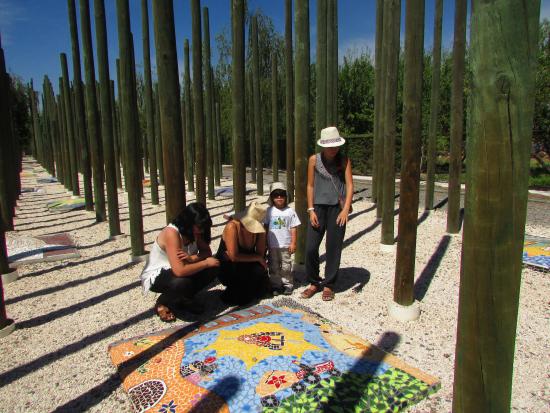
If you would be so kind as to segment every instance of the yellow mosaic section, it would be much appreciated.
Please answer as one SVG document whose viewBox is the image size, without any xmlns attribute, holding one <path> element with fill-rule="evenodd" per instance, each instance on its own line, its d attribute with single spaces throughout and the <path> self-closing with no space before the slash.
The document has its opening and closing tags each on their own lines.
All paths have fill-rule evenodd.
<svg viewBox="0 0 550 413">
<path fill-rule="evenodd" d="M 524 250 L 529 257 L 536 256 L 550 256 L 550 247 L 548 243 L 539 242 L 531 241 L 525 241 L 524 246 Z"/>
<path fill-rule="evenodd" d="M 195 384 L 183 378 L 179 371 L 181 362 L 185 352 L 183 340 L 178 340 L 160 351 L 156 351 L 139 366 L 127 366 L 121 363 L 129 363 L 143 352 L 167 337 L 168 336 L 149 336 L 149 337 L 121 343 L 110 348 L 110 354 L 113 364 L 119 366 L 124 388 L 127 392 L 131 389 L 150 380 L 159 380 L 165 383 L 166 393 L 148 409 L 143 412 L 157 412 L 163 404 L 169 404 L 172 400 L 178 412 L 184 412 L 191 411 L 200 401 L 200 411 L 229 413 L 229 409 L 222 398 Z"/>
<path fill-rule="evenodd" d="M 302 332 L 287 329 L 277 323 L 267 323 L 261 322 L 254 325 L 238 330 L 221 330 L 217 340 L 200 351 L 211 350 L 216 350 L 218 359 L 224 356 L 235 356 L 244 361 L 248 370 L 257 363 L 267 358 L 274 356 L 295 356 L 299 358 L 307 351 L 312 350 L 321 350 L 320 348 L 306 341 Z M 239 337 L 259 335 L 266 332 L 281 333 L 284 337 L 284 343 L 279 350 L 275 350 L 250 342 L 239 340 Z"/>
</svg>

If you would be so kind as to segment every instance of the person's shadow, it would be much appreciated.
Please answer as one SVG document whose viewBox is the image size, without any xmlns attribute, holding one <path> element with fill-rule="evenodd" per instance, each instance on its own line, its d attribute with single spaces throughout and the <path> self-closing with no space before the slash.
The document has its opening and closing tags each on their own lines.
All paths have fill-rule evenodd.
<svg viewBox="0 0 550 413">
<path fill-rule="evenodd" d="M 221 293 L 225 290 L 221 289 L 212 289 L 212 287 L 216 285 L 216 283 L 214 283 L 209 286 L 210 288 L 201 291 L 196 295 L 195 300 L 204 307 L 204 313 L 196 314 L 184 308 L 174 308 L 174 314 L 178 320 L 185 321 L 198 321 L 211 319 L 224 312 L 231 306 L 223 302 L 220 297 Z"/>
<path fill-rule="evenodd" d="M 354 293 L 358 293 L 362 291 L 365 285 L 369 282 L 370 278 L 370 273 L 367 269 L 363 268 L 355 267 L 349 267 L 345 268 L 340 268 L 338 278 L 334 288 L 335 293 L 340 293 L 351 289 Z"/>
</svg>

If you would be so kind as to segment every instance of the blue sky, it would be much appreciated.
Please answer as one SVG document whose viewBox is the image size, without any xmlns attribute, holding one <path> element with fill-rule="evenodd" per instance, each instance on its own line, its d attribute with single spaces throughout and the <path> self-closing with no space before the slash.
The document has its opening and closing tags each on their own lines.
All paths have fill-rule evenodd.
<svg viewBox="0 0 550 413">
<path fill-rule="evenodd" d="M 0 33 L 7 63 L 8 71 L 21 77 L 26 82 L 33 78 L 36 89 L 42 86 L 43 75 L 47 74 L 56 88 L 60 72 L 59 53 L 66 52 L 69 59 L 69 71 L 72 79 L 72 61 L 66 0 L 0 0 Z M 375 35 L 375 0 L 340 0 L 338 8 L 339 46 L 340 60 L 347 52 L 358 53 L 368 48 L 373 51 Z M 228 36 L 230 35 L 230 0 L 202 0 L 201 5 L 209 8 L 210 20 L 211 42 L 213 65 L 217 60 L 217 50 L 214 44 L 215 35 L 225 29 Z M 191 21 L 189 0 L 174 0 L 177 47 L 180 73 L 182 71 L 183 53 L 183 40 L 191 37 Z M 117 34 L 115 0 L 105 0 L 111 77 L 114 73 L 114 62 L 118 54 L 118 38 Z M 260 9 L 272 18 L 277 31 L 284 34 L 284 0 L 249 0 L 249 10 Z M 132 30 L 134 35 L 137 67 L 142 70 L 141 10 L 139 0 L 130 0 Z M 452 44 L 454 0 L 444 0 L 443 47 L 449 49 Z M 434 0 L 426 0 L 426 19 L 425 46 L 431 49 L 433 28 Z M 310 1 L 310 15 L 312 59 L 315 60 L 316 1 Z M 541 18 L 550 18 L 550 0 L 542 0 Z M 92 37 L 95 48 L 95 31 L 93 15 L 93 0 L 90 0 L 92 27 Z M 151 54 L 153 68 L 155 55 L 153 36 L 151 32 Z M 153 31 L 151 3 L 149 0 L 150 31 Z M 76 0 L 78 25 L 80 29 L 79 14 L 79 0 Z M 402 22 L 402 38 L 404 25 Z"/>
</svg>

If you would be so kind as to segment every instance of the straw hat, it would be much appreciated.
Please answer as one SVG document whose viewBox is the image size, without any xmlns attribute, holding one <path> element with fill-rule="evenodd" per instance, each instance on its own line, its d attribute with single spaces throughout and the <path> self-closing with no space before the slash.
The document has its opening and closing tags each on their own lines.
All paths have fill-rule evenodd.
<svg viewBox="0 0 550 413">
<path fill-rule="evenodd" d="M 258 203 L 254 201 L 252 201 L 245 211 L 240 212 L 235 214 L 233 218 L 240 221 L 244 225 L 245 229 L 252 233 L 264 233 L 265 229 L 263 223 L 267 210 L 265 206 Z"/>
<path fill-rule="evenodd" d="M 286 192 L 286 186 L 281 182 L 274 182 L 270 184 L 270 189 L 269 191 L 270 195 L 267 201 L 270 206 L 273 206 L 273 204 L 271 196 L 272 193 L 277 190 L 282 190 Z"/>
<path fill-rule="evenodd" d="M 338 147 L 345 144 L 345 138 L 341 137 L 337 128 L 333 126 L 321 129 L 320 139 L 316 143 L 321 147 Z"/>
</svg>

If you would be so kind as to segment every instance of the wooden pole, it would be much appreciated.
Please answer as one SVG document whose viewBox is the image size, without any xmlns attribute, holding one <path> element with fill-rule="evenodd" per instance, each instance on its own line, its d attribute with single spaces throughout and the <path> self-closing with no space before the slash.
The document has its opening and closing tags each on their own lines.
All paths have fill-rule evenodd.
<svg viewBox="0 0 550 413">
<path fill-rule="evenodd" d="M 83 175 L 83 187 L 84 191 L 85 207 L 87 211 L 94 211 L 94 203 L 92 185 L 89 144 L 85 113 L 82 78 L 81 73 L 80 55 L 75 4 L 74 0 L 67 0 L 68 5 L 69 23 L 70 28 L 72 49 L 73 71 L 74 102 L 75 130 L 75 137 L 79 150 L 81 171 Z"/>
<path fill-rule="evenodd" d="M 186 171 L 188 190 L 194 193 L 195 189 L 193 168 L 194 162 L 194 143 L 193 130 L 191 118 L 191 89 L 190 74 L 189 51 L 189 43 L 188 39 L 185 39 L 184 44 L 184 90 L 186 126 L 186 148 L 187 156 Z"/>
<path fill-rule="evenodd" d="M 384 101 L 384 149 L 383 162 L 384 166 L 383 177 L 383 199 L 381 245 L 393 247 L 394 241 L 395 164 L 395 149 L 397 98 L 398 63 L 400 40 L 401 0 L 389 0 L 384 11 L 384 48 L 386 55 L 385 73 L 387 73 Z"/>
<path fill-rule="evenodd" d="M 293 56 L 292 43 L 292 0 L 285 0 L 285 69 L 286 75 L 285 86 L 286 90 L 285 99 L 286 149 L 286 166 L 287 186 L 288 202 L 294 201 L 294 167 L 295 163 L 294 156 L 294 96 L 293 92 L 294 86 Z"/>
<path fill-rule="evenodd" d="M 375 50 L 375 79 L 374 102 L 374 132 L 373 155 L 372 188 L 372 199 L 374 203 L 379 204 L 381 200 L 379 196 L 379 191 L 382 168 L 381 158 L 383 153 L 382 123 L 381 118 L 383 102 L 382 96 L 382 86 L 383 82 L 382 75 L 382 61 L 383 52 L 382 47 L 383 25 L 383 15 L 384 5 L 383 0 L 377 0 L 376 7 L 376 27 Z M 381 217 L 377 213 L 377 218 Z"/>
<path fill-rule="evenodd" d="M 316 87 L 315 115 L 316 127 L 314 142 L 319 137 L 322 129 L 328 126 L 327 119 L 327 83 L 327 30 L 327 18 L 328 0 L 317 0 L 317 28 L 316 65 L 316 77 L 315 81 Z M 320 148 L 316 146 L 317 152 Z"/>
<path fill-rule="evenodd" d="M 124 150 L 125 166 L 125 175 L 129 209 L 131 247 L 133 260 L 145 254 L 144 245 L 141 197 L 142 184 L 140 173 L 139 146 L 139 132 L 137 128 L 137 119 L 138 115 L 136 93 L 133 80 L 134 74 L 133 67 L 132 38 L 130 30 L 130 17 L 128 0 L 117 0 L 116 4 L 117 12 L 117 21 L 120 57 L 120 76 L 119 93 L 122 112 L 122 138 Z"/>
<path fill-rule="evenodd" d="M 186 204 L 186 200 L 183 157 L 180 97 L 179 79 L 176 46 L 173 4 L 172 0 L 153 0 L 154 26 L 160 111 L 160 120 L 163 139 L 163 153 L 165 177 L 166 219 L 167 223 L 172 222 L 184 208 Z"/>
<path fill-rule="evenodd" d="M 460 284 L 454 384 L 453 413 L 463 413 L 476 411 L 491 413 L 511 411 L 511 404 L 514 352 L 522 267 L 522 257 L 527 205 L 530 155 L 534 108 L 535 82 L 538 48 L 540 1 L 518 2 L 506 0 L 477 1 L 473 2 L 471 17 L 471 59 L 473 75 L 470 127 L 467 144 L 466 192 Z"/>
<path fill-rule="evenodd" d="M 114 155 L 115 161 L 115 168 L 117 187 L 118 188 L 122 189 L 121 159 L 121 150 L 120 125 L 120 121 L 119 112 L 117 108 L 117 103 L 115 97 L 114 79 L 110 81 L 111 93 L 112 116 L 113 124 Z M 118 58 L 117 61 L 118 64 Z"/>
<path fill-rule="evenodd" d="M 434 203 L 434 196 L 436 153 L 436 145 L 438 130 L 438 124 L 440 89 L 441 55 L 442 27 L 443 0 L 436 0 L 434 19 L 434 41 L 432 55 L 433 60 L 432 71 L 431 97 L 430 100 L 430 119 L 428 140 L 427 161 L 427 170 L 425 194 L 425 210 L 429 210 L 433 209 Z"/>
<path fill-rule="evenodd" d="M 92 47 L 89 0 L 80 0 L 80 7 L 81 27 L 85 74 L 85 91 L 88 134 L 93 175 L 94 201 L 94 205 L 96 216 L 96 222 L 102 222 L 106 220 L 106 212 L 104 186 L 104 170 L 103 149 L 101 133 L 100 117 L 98 111 L 96 88 L 95 67 Z"/>
<path fill-rule="evenodd" d="M 157 158 L 155 140 L 154 110 L 151 71 L 150 47 L 149 24 L 149 17 L 147 0 L 141 0 L 142 22 L 142 35 L 143 51 L 144 73 L 144 88 L 145 110 L 147 130 L 146 130 L 149 164 L 149 171 L 151 190 L 151 202 L 154 206 L 159 204 L 158 185 Z"/>
<path fill-rule="evenodd" d="M 120 224 L 118 199 L 115 148 L 113 129 L 113 114 L 110 75 L 109 74 L 109 63 L 105 11 L 104 0 L 94 0 L 94 11 L 96 34 L 96 45 L 98 64 L 98 71 L 100 86 L 101 128 L 101 133 L 103 141 L 105 172 L 105 179 L 107 195 L 107 206 L 109 222 L 109 229 L 110 237 L 116 237 L 121 234 Z"/>
<path fill-rule="evenodd" d="M 209 15 L 207 7 L 203 7 L 203 24 L 204 40 L 203 44 L 204 50 L 204 59 L 203 74 L 205 82 L 205 93 L 204 97 L 205 101 L 204 107 L 205 111 L 206 152 L 206 162 L 207 184 L 208 199 L 214 199 L 215 197 L 214 189 L 213 146 L 213 122 L 212 99 L 212 83 L 211 79 L 210 44 Z"/>
<path fill-rule="evenodd" d="M 424 0 L 407 0 L 406 5 L 406 25 L 403 100 L 403 119 L 401 175 L 400 186 L 400 199 L 396 264 L 394 288 L 394 301 L 401 306 L 411 306 L 414 302 L 414 271 L 415 267 L 420 175 L 420 150 L 422 134 L 422 98 L 424 27 L 424 14 L 425 4 Z"/>
<path fill-rule="evenodd" d="M 244 116 L 245 108 L 244 94 L 245 90 L 244 63 L 245 59 L 244 46 L 245 5 L 243 0 L 231 0 L 232 33 L 232 138 L 233 170 L 234 211 L 241 211 L 245 209 L 246 205 L 246 173 L 243 146 L 244 148 L 245 122 Z"/>
<path fill-rule="evenodd" d="M 256 183 L 256 167 L 255 144 L 255 129 L 253 95 L 252 75 L 252 71 L 250 69 L 246 75 L 245 75 L 247 99 L 246 100 L 248 125 L 249 147 L 250 165 L 251 183 Z"/>
<path fill-rule="evenodd" d="M 309 110 L 310 56 L 309 15 L 309 1 L 295 1 L 295 23 L 296 39 L 295 90 L 295 179 L 297 183 L 295 190 L 295 209 L 301 222 L 306 224 L 298 226 L 298 239 L 295 263 L 303 264 L 305 259 L 305 238 L 308 219 L 306 210 L 307 206 L 306 186 L 307 178 L 307 164 L 308 160 L 307 145 L 309 134 Z"/>
<path fill-rule="evenodd" d="M 160 114 L 159 94 L 158 87 L 158 81 L 155 85 L 155 92 L 153 98 L 155 110 L 155 140 L 156 146 L 157 162 L 159 170 L 159 181 L 160 185 L 165 185 L 165 172 L 163 158 L 163 143 L 161 127 Z"/>
<path fill-rule="evenodd" d="M 194 122 L 195 131 L 194 136 L 195 140 L 196 180 L 196 185 L 195 189 L 196 195 L 196 200 L 206 205 L 206 149 L 204 119 L 203 92 L 202 61 L 201 22 L 200 13 L 200 0 L 190 0 L 192 20 L 192 42 L 193 64 L 193 72 Z"/>
<path fill-rule="evenodd" d="M 278 173 L 279 169 L 278 142 L 278 126 L 277 117 L 278 113 L 277 102 L 277 89 L 278 85 L 277 76 L 277 56 L 275 52 L 272 55 L 272 76 L 271 99 L 271 107 L 272 129 L 272 178 L 274 182 L 278 181 L 279 177 Z"/>
<path fill-rule="evenodd" d="M 252 47 L 252 91 L 254 112 L 253 113 L 254 120 L 255 142 L 256 166 L 256 174 L 257 194 L 262 197 L 263 193 L 263 171 L 262 142 L 261 120 L 260 83 L 258 39 L 258 28 L 257 15 L 252 16 L 252 39 L 251 43 Z"/>
<path fill-rule="evenodd" d="M 462 168 L 462 162 L 461 158 L 463 134 L 464 104 L 464 82 L 465 60 L 466 32 L 467 0 L 455 0 L 455 10 L 454 37 L 452 59 L 452 80 L 451 103 L 451 121 L 450 144 L 449 174 L 448 191 L 447 220 L 447 232 L 451 234 L 459 233 L 460 229 L 460 180 Z"/>
</svg>

